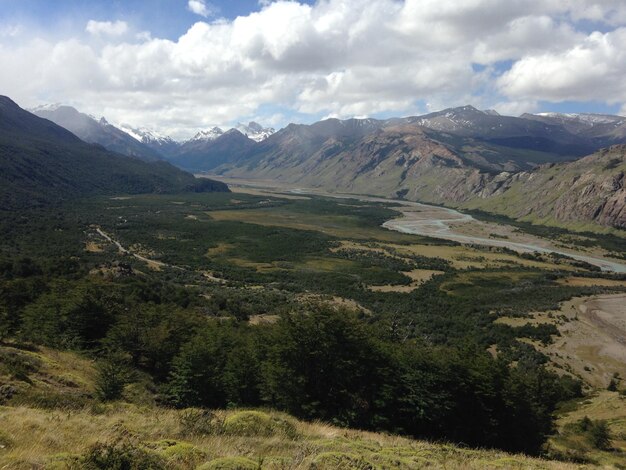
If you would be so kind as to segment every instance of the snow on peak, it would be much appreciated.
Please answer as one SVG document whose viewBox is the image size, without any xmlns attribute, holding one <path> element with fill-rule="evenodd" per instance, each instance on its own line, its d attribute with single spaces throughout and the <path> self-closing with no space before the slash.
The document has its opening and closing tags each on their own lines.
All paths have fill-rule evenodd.
<svg viewBox="0 0 626 470">
<path fill-rule="evenodd" d="M 623 117 L 619 116 L 600 114 L 584 113 L 568 113 L 546 112 L 541 113 L 536 113 L 537 116 L 556 118 L 567 120 L 576 120 L 588 124 L 592 126 L 596 124 L 607 124 L 620 122 L 625 120 Z"/>
<path fill-rule="evenodd" d="M 34 113 L 45 111 L 53 112 L 64 106 L 62 103 L 52 103 L 50 104 L 46 104 L 40 105 L 29 110 Z"/>
<path fill-rule="evenodd" d="M 153 130 L 143 127 L 134 128 L 127 124 L 121 124 L 119 128 L 137 140 L 145 144 L 154 143 L 170 143 L 174 141 L 170 137 Z"/>
<path fill-rule="evenodd" d="M 210 129 L 201 131 L 197 133 L 194 137 L 189 140 L 191 141 L 211 141 L 216 139 L 225 133 L 221 128 L 217 127 L 213 127 Z"/>
<path fill-rule="evenodd" d="M 247 125 L 240 123 L 234 128 L 252 140 L 259 142 L 264 140 L 276 131 L 272 128 L 264 128 L 259 124 L 251 120 Z"/>
</svg>

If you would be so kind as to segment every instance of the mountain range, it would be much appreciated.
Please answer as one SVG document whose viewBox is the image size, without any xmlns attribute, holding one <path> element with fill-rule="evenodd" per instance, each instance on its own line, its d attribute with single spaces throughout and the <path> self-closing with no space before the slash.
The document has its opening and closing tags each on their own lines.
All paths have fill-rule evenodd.
<svg viewBox="0 0 626 470">
<path fill-rule="evenodd" d="M 148 161 L 183 158 L 201 153 L 206 149 L 210 149 L 213 141 L 227 133 L 236 130 L 251 141 L 261 142 L 276 131 L 272 128 L 266 128 L 253 121 L 248 124 L 239 123 L 236 127 L 225 131 L 218 127 L 214 127 L 198 132 L 195 136 L 188 140 L 180 142 L 158 132 L 144 127 L 134 127 L 128 124 L 122 124 L 118 127 L 111 124 L 103 117 L 99 119 L 81 112 L 70 106 L 56 104 L 40 106 L 31 110 L 35 115 L 49 120 L 68 130 L 85 142 L 101 145 L 108 150 L 121 154 L 135 157 Z"/>
<path fill-rule="evenodd" d="M 30 111 L 37 116 L 51 121 L 68 130 L 85 142 L 100 145 L 109 150 L 124 155 L 136 157 L 148 161 L 153 161 L 163 159 L 159 153 L 118 128 L 112 125 L 104 118 L 98 119 L 80 112 L 73 107 L 60 105 L 40 106 Z"/>
<path fill-rule="evenodd" d="M 215 139 L 206 155 L 173 162 L 183 168 L 234 177 L 268 179 L 330 190 L 395 197 L 460 207 L 480 208 L 519 218 L 572 228 L 607 227 L 626 228 L 624 193 L 624 148 L 618 145 L 626 142 L 626 119 L 616 116 L 574 115 L 527 115 L 517 118 L 465 106 L 422 116 L 384 120 L 326 120 L 310 125 L 290 125 L 259 143 L 244 142 L 231 136 L 232 145 L 223 137 Z M 584 159 L 579 158 L 611 145 L 617 146 Z M 544 186 L 536 187 L 535 181 L 543 181 Z"/>
<path fill-rule="evenodd" d="M 86 143 L 64 128 L 46 119 L 41 118 L 21 108 L 9 98 L 0 95 L 0 207 L 5 210 L 44 205 L 87 195 L 101 194 L 158 193 L 182 192 L 229 191 L 225 184 L 208 179 L 200 179 L 163 161 L 148 162 L 109 151 L 98 145 Z"/>
<path fill-rule="evenodd" d="M 624 147 L 618 146 L 626 143 L 626 117 L 608 115 L 543 113 L 511 117 L 467 105 L 418 116 L 386 119 L 328 119 L 308 125 L 290 124 L 277 132 L 253 122 L 225 131 L 218 127 L 200 131 L 192 138 L 182 143 L 148 129 L 123 125 L 118 128 L 67 107 L 39 108 L 34 112 L 67 128 L 86 141 L 100 144 L 110 150 L 147 159 L 162 158 L 187 171 L 204 172 L 233 177 L 269 179 L 331 190 L 404 198 L 464 208 L 477 208 L 527 220 L 573 228 L 602 226 L 624 228 L 626 224 L 624 194 Z"/>
</svg>

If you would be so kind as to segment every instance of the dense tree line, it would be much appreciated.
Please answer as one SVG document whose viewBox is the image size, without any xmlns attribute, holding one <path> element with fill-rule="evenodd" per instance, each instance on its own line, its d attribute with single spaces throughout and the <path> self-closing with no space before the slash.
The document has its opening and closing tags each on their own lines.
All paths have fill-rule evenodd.
<svg viewBox="0 0 626 470">
<path fill-rule="evenodd" d="M 127 370 L 139 369 L 151 374 L 157 386 L 162 405 L 189 407 L 267 406 L 283 410 L 303 419 L 322 419 L 339 425 L 394 432 L 418 437 L 449 440 L 475 446 L 497 447 L 514 451 L 537 452 L 553 427 L 552 413 L 558 402 L 580 394 L 580 384 L 551 374 L 531 359 L 518 361 L 514 367 L 505 358 L 495 359 L 473 340 L 456 346 L 437 345 L 402 335 L 386 320 L 372 321 L 357 314 L 320 305 L 310 305 L 296 312 L 283 312 L 276 323 L 253 326 L 236 318 L 213 315 L 208 310 L 229 304 L 225 298 L 201 305 L 196 292 L 137 277 L 110 281 L 86 278 L 45 281 L 40 269 L 23 260 L 3 266 L 2 321 L 5 333 L 41 344 L 84 350 L 101 359 L 99 391 L 102 398 L 116 398 L 128 377 Z"/>
</svg>

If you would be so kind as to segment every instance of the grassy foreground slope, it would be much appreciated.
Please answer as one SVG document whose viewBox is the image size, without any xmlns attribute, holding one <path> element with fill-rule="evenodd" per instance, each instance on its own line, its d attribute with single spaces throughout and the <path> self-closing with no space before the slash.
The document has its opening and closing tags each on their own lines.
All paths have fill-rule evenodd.
<svg viewBox="0 0 626 470">
<path fill-rule="evenodd" d="M 0 468 L 34 468 L 71 469 L 77 468 L 228 469 L 336 469 L 455 468 L 506 468 L 573 469 L 581 466 L 486 450 L 476 450 L 440 443 L 432 443 L 393 436 L 338 428 L 318 422 L 308 423 L 297 420 L 286 414 L 268 410 L 247 410 L 211 411 L 196 409 L 176 410 L 156 407 L 146 386 L 134 384 L 126 389 L 122 400 L 104 405 L 95 398 L 97 372 L 92 361 L 76 354 L 47 348 L 18 349 L 16 344 L 0 345 L 0 377 L 5 384 L 0 391 L 4 404 L 0 409 Z M 16 396 L 8 398 L 12 389 Z"/>
</svg>

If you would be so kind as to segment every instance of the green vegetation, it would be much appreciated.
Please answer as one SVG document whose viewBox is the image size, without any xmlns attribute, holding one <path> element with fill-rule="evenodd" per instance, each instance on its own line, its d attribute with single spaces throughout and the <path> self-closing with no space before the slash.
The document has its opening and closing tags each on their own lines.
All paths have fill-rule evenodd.
<svg viewBox="0 0 626 470">
<path fill-rule="evenodd" d="M 576 287 L 556 282 L 566 275 L 556 263 L 553 271 L 527 266 L 527 260 L 507 252 L 507 267 L 455 269 L 448 260 L 425 253 L 407 254 L 402 249 L 413 245 L 432 247 L 435 240 L 398 234 L 391 241 L 379 223 L 394 213 L 381 205 L 352 201 L 348 204 L 322 199 L 293 200 L 220 193 L 211 194 L 149 195 L 84 200 L 69 210 L 12 213 L 0 221 L 0 332 L 9 344 L 77 351 L 95 362 L 90 391 L 60 383 L 49 389 L 38 385 L 48 366 L 35 360 L 39 355 L 13 348 L 1 362 L 2 402 L 10 406 L 83 409 L 95 401 L 121 400 L 139 405 L 180 408 L 180 427 L 186 435 L 269 436 L 278 439 L 300 439 L 299 425 L 289 416 L 249 410 L 222 416 L 205 410 L 229 408 L 269 408 L 285 411 L 299 419 L 320 420 L 342 426 L 537 454 L 554 429 L 553 412 L 559 403 L 581 395 L 580 383 L 568 377 L 558 377 L 542 366 L 548 359 L 528 344 L 526 338 L 548 343 L 557 332 L 551 325 L 510 327 L 493 321 L 501 316 L 524 316 L 534 310 L 551 308 L 571 296 L 606 291 L 607 287 Z M 106 440 L 75 457 L 89 467 L 147 465 L 166 465 L 174 458 L 226 468 L 241 454 L 204 457 L 184 445 L 170 445 L 169 458 L 138 442 Z M 318 215 L 337 224 L 334 232 L 219 219 L 221 211 L 279 213 L 282 220 L 302 214 Z M 444 272 L 408 293 L 371 292 L 370 285 L 411 283 L 404 271 L 432 268 Z M 375 458 L 349 446 L 345 449 L 321 448 L 311 465 L 323 468 L 356 458 L 379 465 Z M 481 250 L 463 247 L 472 258 L 480 259 Z M 337 236 L 359 228 L 359 239 Z M 73 377 L 62 380 L 75 384 L 87 379 Z M 496 358 L 486 350 L 494 345 L 498 351 Z M 346 248 L 357 241 L 366 248 Z M 124 252 L 102 234 L 120 243 Z"/>
<path fill-rule="evenodd" d="M 537 224 L 522 220 L 517 220 L 513 218 L 503 215 L 476 209 L 463 209 L 463 211 L 480 220 L 505 224 L 517 227 L 521 231 L 542 237 L 552 239 L 576 246 L 587 247 L 599 246 L 610 252 L 613 257 L 625 259 L 626 255 L 624 251 L 624 246 L 626 242 L 623 236 L 619 236 L 613 233 L 600 233 L 588 231 L 573 231 L 562 227 Z"/>
</svg>

